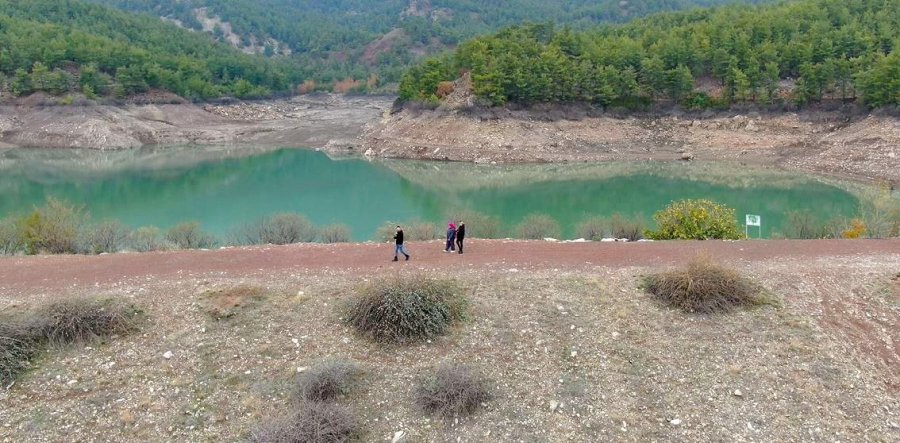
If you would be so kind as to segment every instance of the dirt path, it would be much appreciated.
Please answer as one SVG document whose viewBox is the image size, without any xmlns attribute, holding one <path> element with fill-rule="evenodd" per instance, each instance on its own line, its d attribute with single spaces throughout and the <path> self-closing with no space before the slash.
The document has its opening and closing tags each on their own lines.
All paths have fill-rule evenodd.
<svg viewBox="0 0 900 443">
<path fill-rule="evenodd" d="M 320 273 L 369 272 L 413 267 L 419 269 L 474 267 L 526 270 L 667 265 L 679 263 L 703 253 L 718 260 L 732 263 L 804 258 L 812 259 L 853 255 L 895 255 L 900 272 L 900 239 L 847 241 L 841 240 L 790 241 L 598 243 L 558 243 L 491 240 L 472 240 L 467 243 L 467 254 L 443 254 L 440 242 L 412 243 L 407 246 L 414 259 L 407 263 L 391 263 L 392 245 L 382 244 L 299 245 L 139 254 L 121 254 L 91 257 L 83 256 L 49 256 L 0 258 L 0 293 L 29 292 L 39 289 L 57 289 L 132 282 L 136 280 L 169 280 L 205 276 L 249 277 L 287 272 L 315 272 Z"/>
</svg>

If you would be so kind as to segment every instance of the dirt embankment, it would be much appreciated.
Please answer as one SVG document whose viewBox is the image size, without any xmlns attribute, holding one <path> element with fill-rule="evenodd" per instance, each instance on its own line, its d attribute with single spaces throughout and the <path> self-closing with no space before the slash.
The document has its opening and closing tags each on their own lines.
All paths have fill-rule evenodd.
<svg viewBox="0 0 900 443">
<path fill-rule="evenodd" d="M 331 142 L 345 143 L 356 138 L 365 124 L 377 118 L 391 103 L 390 98 L 350 97 L 323 95 L 273 101 L 216 105 L 170 104 L 138 104 L 119 106 L 94 105 L 82 106 L 42 106 L 23 101 L 19 103 L 0 106 L 0 148 L 23 147 L 113 149 L 135 148 L 147 145 L 222 144 L 240 144 L 321 147 Z"/>
<path fill-rule="evenodd" d="M 850 117 L 834 112 L 766 114 L 752 113 L 702 118 L 685 115 L 674 115 L 625 118 L 591 114 L 584 110 L 487 110 L 475 111 L 439 109 L 432 111 L 405 110 L 384 116 L 381 121 L 368 125 L 361 138 L 361 151 L 372 157 L 431 159 L 487 163 L 548 162 L 589 162 L 619 160 L 689 160 L 730 161 L 750 164 L 773 165 L 795 170 L 846 177 L 864 181 L 883 180 L 900 184 L 900 119 L 891 116 L 873 115 Z"/>
</svg>

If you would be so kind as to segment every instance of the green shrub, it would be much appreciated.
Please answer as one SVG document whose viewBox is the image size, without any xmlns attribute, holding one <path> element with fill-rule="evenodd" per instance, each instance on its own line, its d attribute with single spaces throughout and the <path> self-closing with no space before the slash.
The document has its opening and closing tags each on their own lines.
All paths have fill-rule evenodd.
<svg viewBox="0 0 900 443">
<path fill-rule="evenodd" d="M 348 243 L 351 239 L 351 229 L 345 225 L 337 224 L 339 225 L 332 225 L 321 228 L 319 233 L 319 237 L 322 242 L 327 244 L 342 243 Z"/>
<path fill-rule="evenodd" d="M 166 248 L 165 242 L 161 238 L 161 231 L 155 227 L 151 226 L 149 227 L 141 227 L 131 232 L 128 239 L 129 247 L 137 252 L 149 252 L 158 251 Z"/>
<path fill-rule="evenodd" d="M 465 301 L 461 295 L 459 287 L 452 281 L 431 279 L 420 277 L 397 277 L 379 280 L 363 288 L 349 309 L 347 321 L 358 333 L 376 342 L 385 343 L 407 343 L 420 342 L 446 333 L 450 326 L 464 317 Z"/>
<path fill-rule="evenodd" d="M 273 419 L 253 431 L 250 438 L 252 443 L 333 443 L 353 441 L 358 439 L 362 432 L 362 423 L 348 407 L 329 402 L 307 402 L 297 406 L 293 412 L 284 416 Z"/>
<path fill-rule="evenodd" d="M 611 233 L 614 238 L 621 239 L 627 239 L 630 241 L 636 241 L 644 238 L 645 227 L 644 218 L 638 215 L 631 218 L 627 218 L 617 213 L 610 218 L 607 232 Z"/>
<path fill-rule="evenodd" d="M 738 307 L 759 305 L 769 302 L 764 296 L 761 286 L 744 277 L 737 272 L 714 264 L 705 259 L 696 259 L 683 268 L 648 276 L 644 283 L 645 289 L 665 304 L 687 312 L 709 314 L 730 311 Z"/>
<path fill-rule="evenodd" d="M 601 217 L 591 217 L 579 223 L 576 227 L 576 237 L 592 241 L 598 241 L 603 239 L 606 234 L 608 225 L 608 221 Z"/>
<path fill-rule="evenodd" d="M 561 229 L 559 225 L 555 220 L 548 216 L 543 214 L 533 214 L 524 218 L 517 229 L 519 238 L 529 240 L 538 240 L 546 238 L 559 238 L 561 235 Z"/>
<path fill-rule="evenodd" d="M 0 255 L 14 255 L 22 251 L 25 246 L 18 220 L 12 217 L 7 217 L 9 218 L 0 219 Z"/>
<path fill-rule="evenodd" d="M 416 402 L 427 413 L 447 418 L 451 418 L 470 415 L 476 411 L 484 402 L 489 401 L 491 397 L 486 380 L 471 368 L 465 365 L 445 364 L 438 367 L 433 373 L 428 375 L 421 380 L 416 390 Z"/>
<path fill-rule="evenodd" d="M 457 211 L 449 214 L 447 218 L 454 221 L 458 225 L 461 221 L 466 223 L 466 234 L 467 238 L 471 238 L 494 239 L 503 237 L 503 230 L 500 221 L 493 217 L 473 211 Z"/>
<path fill-rule="evenodd" d="M 298 375 L 296 399 L 300 401 L 318 402 L 335 400 L 340 397 L 347 394 L 361 373 L 361 371 L 357 365 L 351 362 L 337 360 L 319 364 Z"/>
<path fill-rule="evenodd" d="M 79 252 L 87 254 L 115 253 L 122 250 L 128 238 L 129 233 L 127 228 L 121 223 L 117 221 L 107 221 L 96 225 L 88 227 L 81 232 L 79 236 Z"/>
<path fill-rule="evenodd" d="M 648 233 L 650 238 L 659 240 L 686 239 L 704 240 L 709 239 L 742 239 L 744 236 L 738 225 L 734 210 L 723 205 L 707 200 L 683 200 L 672 203 L 664 209 L 653 215 L 659 229 Z"/>
<path fill-rule="evenodd" d="M 282 213 L 260 219 L 241 228 L 237 234 L 239 244 L 254 245 L 268 244 L 277 245 L 282 245 L 298 243 L 307 243 L 315 241 L 318 233 L 313 224 L 305 217 L 299 214 L 289 213 Z"/>
<path fill-rule="evenodd" d="M 88 217 L 83 208 L 71 205 L 51 197 L 47 199 L 45 205 L 36 209 L 27 217 L 21 223 L 22 235 L 26 249 L 29 254 L 47 253 L 52 254 L 72 254 L 77 253 L 77 246 L 78 234 Z"/>
<path fill-rule="evenodd" d="M 183 249 L 205 249 L 213 247 L 216 242 L 214 237 L 203 232 L 198 222 L 183 222 L 173 227 L 166 232 L 166 240 L 178 248 Z"/>
</svg>

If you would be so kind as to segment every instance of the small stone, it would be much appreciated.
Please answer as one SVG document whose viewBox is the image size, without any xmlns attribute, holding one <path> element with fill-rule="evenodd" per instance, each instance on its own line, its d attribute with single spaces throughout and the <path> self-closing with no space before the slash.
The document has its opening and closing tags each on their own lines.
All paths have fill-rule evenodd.
<svg viewBox="0 0 900 443">
<path fill-rule="evenodd" d="M 296 373 L 301 373 L 306 371 L 307 369 L 308 371 L 308 367 L 297 367 L 296 371 L 298 372 Z"/>
<path fill-rule="evenodd" d="M 681 424 L 682 422 L 682 420 L 677 418 L 670 421 L 671 424 L 677 426 Z"/>
<path fill-rule="evenodd" d="M 681 160 L 686 161 L 690 161 L 694 159 L 694 154 L 689 152 L 682 153 Z"/>
<path fill-rule="evenodd" d="M 743 397 L 743 394 L 741 390 L 738 389 L 733 391 L 733 395 L 736 397 Z"/>
<path fill-rule="evenodd" d="M 392 439 L 392 443 L 400 443 L 406 441 L 406 436 L 407 436 L 406 432 L 401 430 L 394 433 L 394 435 Z"/>
<path fill-rule="evenodd" d="M 550 401 L 550 410 L 551 412 L 555 412 L 561 407 L 561 403 L 555 400 L 551 400 L 553 401 Z"/>
<path fill-rule="evenodd" d="M 69 381 L 68 380 L 67 385 L 71 385 L 69 386 L 76 384 L 78 381 L 74 379 Z"/>
<path fill-rule="evenodd" d="M 163 358 L 167 359 L 171 359 L 174 355 L 172 351 L 167 351 L 163 354 Z"/>
</svg>

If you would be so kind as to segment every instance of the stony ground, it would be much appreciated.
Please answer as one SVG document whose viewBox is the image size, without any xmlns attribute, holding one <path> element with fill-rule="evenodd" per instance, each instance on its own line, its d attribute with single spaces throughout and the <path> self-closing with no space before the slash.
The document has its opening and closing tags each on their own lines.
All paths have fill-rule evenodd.
<svg viewBox="0 0 900 443">
<path fill-rule="evenodd" d="M 432 111 L 403 111 L 369 124 L 362 136 L 360 150 L 376 157 L 447 160 L 483 163 L 637 161 L 694 159 L 708 161 L 728 161 L 741 164 L 775 165 L 795 170 L 851 178 L 864 181 L 884 180 L 900 185 L 900 119 L 886 115 L 850 117 L 838 113 L 820 112 L 766 114 L 754 113 L 721 115 L 704 118 L 688 115 L 627 117 L 591 116 L 579 109 L 533 110 L 512 111 L 503 109 L 463 112 L 440 110 Z"/>
<path fill-rule="evenodd" d="M 898 441 L 900 435 L 900 296 L 900 243 L 893 241 L 824 242 L 712 242 L 637 244 L 554 244 L 519 242 L 473 242 L 467 255 L 441 254 L 437 243 L 413 244 L 414 261 L 394 264 L 383 262 L 383 245 L 347 245 L 337 250 L 358 252 L 336 265 L 329 246 L 312 246 L 82 258 L 56 257 L 0 260 L 0 308 L 6 309 L 79 294 L 115 296 L 142 305 L 147 315 L 139 333 L 93 346 L 47 352 L 34 370 L 0 393 L 0 441 L 240 441 L 260 422 L 284 410 L 296 370 L 330 358 L 353 359 L 366 368 L 365 381 L 348 402 L 366 423 L 364 441 L 390 441 L 396 431 L 406 431 L 409 441 L 573 441 Z M 413 347 L 382 347 L 363 341 L 342 324 L 343 308 L 356 289 L 367 280 L 402 273 L 458 277 L 471 301 L 469 319 L 444 338 Z M 764 307 L 722 316 L 689 315 L 660 306 L 639 288 L 641 276 L 684 260 L 702 252 L 760 281 L 781 302 L 779 307 Z M 429 419 L 411 403 L 415 379 L 433 365 L 447 360 L 474 364 L 489 377 L 495 398 L 473 417 L 457 421 Z M 230 319 L 216 320 L 210 313 L 230 301 L 215 298 L 215 292 L 240 286 L 264 288 L 263 299 L 245 301 Z M 281 266 L 259 258 L 297 259 Z M 130 265 L 116 269 L 114 258 L 124 259 Z"/>
</svg>

